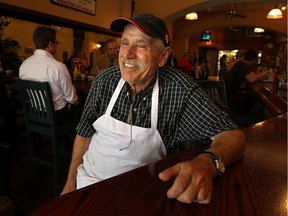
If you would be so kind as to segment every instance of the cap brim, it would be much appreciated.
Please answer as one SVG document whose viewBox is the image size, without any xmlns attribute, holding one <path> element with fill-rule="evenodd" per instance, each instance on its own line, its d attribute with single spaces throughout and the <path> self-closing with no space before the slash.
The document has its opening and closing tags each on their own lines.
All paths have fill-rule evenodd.
<svg viewBox="0 0 288 216">
<path fill-rule="evenodd" d="M 112 20 L 112 22 L 110 24 L 110 29 L 115 32 L 123 32 L 124 29 L 127 24 L 131 24 L 137 27 L 138 29 L 144 33 L 144 34 L 149 35 L 149 31 L 145 29 L 146 28 L 133 20 L 125 17 L 119 17 Z"/>
</svg>

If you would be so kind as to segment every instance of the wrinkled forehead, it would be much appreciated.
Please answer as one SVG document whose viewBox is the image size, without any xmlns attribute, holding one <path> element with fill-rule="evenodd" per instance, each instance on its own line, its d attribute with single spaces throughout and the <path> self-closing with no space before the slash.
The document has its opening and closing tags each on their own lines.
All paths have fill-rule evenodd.
<svg viewBox="0 0 288 216">
<path fill-rule="evenodd" d="M 135 26 L 131 24 L 127 24 L 124 28 L 123 33 L 121 39 L 127 39 L 132 38 L 140 40 L 145 40 L 150 42 L 152 39 L 152 37 L 144 33 L 138 28 Z"/>
</svg>

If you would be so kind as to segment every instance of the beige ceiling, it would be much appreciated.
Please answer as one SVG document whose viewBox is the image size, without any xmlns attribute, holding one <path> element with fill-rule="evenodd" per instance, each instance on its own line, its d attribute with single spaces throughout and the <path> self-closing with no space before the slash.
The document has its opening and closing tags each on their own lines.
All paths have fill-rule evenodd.
<svg viewBox="0 0 288 216">
<path fill-rule="evenodd" d="M 286 0 L 205 0 L 135 0 L 135 14 L 146 12 L 151 13 L 165 20 L 172 37 L 174 53 L 178 57 L 182 55 L 183 51 L 189 48 L 197 50 L 198 39 L 199 39 L 201 32 L 214 30 L 218 32 L 223 30 L 228 34 L 227 38 L 234 38 L 237 36 L 241 37 L 241 44 L 249 46 L 251 45 L 244 39 L 247 35 L 247 30 L 254 27 L 260 27 L 265 29 L 265 35 L 273 32 L 287 37 L 287 9 L 284 13 L 284 18 L 277 20 L 270 20 L 266 18 L 268 13 L 278 2 L 278 6 L 282 6 L 287 3 Z M 192 21 L 185 20 L 185 15 L 194 11 L 198 12 L 198 20 Z M 245 15 L 244 17 L 238 16 L 228 16 L 229 10 L 235 10 L 237 14 Z M 261 40 L 259 39 L 253 38 L 256 40 Z"/>
<path fill-rule="evenodd" d="M 284 13 L 284 18 L 280 20 L 267 20 L 266 16 L 270 10 L 276 6 L 282 6 L 286 4 L 286 0 L 262 0 L 229 0 L 229 4 L 227 0 L 195 0 L 191 1 L 185 0 L 135 0 L 136 8 L 135 14 L 145 12 L 149 12 L 165 20 L 171 32 L 176 31 L 185 34 L 188 38 L 204 30 L 211 29 L 244 27 L 251 26 L 261 27 L 281 34 L 287 34 L 287 9 Z M 184 18 L 186 14 L 195 10 L 198 14 L 199 19 L 197 21 L 187 22 Z M 228 13 L 231 10 L 236 11 L 236 15 L 245 15 L 244 17 L 236 16 L 229 16 Z"/>
<path fill-rule="evenodd" d="M 242 2 L 238 3 L 232 3 L 216 6 L 205 8 L 198 11 L 210 12 L 214 12 L 225 11 L 234 10 L 240 12 L 244 12 L 244 13 L 248 11 L 250 12 L 259 11 L 267 11 L 272 9 L 276 4 L 277 3 L 271 2 Z M 283 6 L 282 2 L 281 4 L 277 4 L 277 6 Z"/>
<path fill-rule="evenodd" d="M 136 5 L 135 10 L 136 14 L 145 12 L 149 12 L 157 16 L 163 18 L 167 22 L 173 22 L 181 17 L 185 16 L 185 14 L 193 11 L 200 12 L 200 11 L 221 12 L 227 11 L 233 9 L 240 12 L 264 11 L 268 11 L 275 7 L 275 5 L 281 6 L 287 4 L 287 0 L 225 0 L 166 0 L 134 0 Z"/>
</svg>

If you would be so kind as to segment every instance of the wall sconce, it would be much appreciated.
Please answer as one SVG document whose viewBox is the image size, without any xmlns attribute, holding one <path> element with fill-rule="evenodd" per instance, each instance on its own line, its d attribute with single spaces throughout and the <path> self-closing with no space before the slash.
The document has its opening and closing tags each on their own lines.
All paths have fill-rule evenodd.
<svg viewBox="0 0 288 216">
<path fill-rule="evenodd" d="M 262 28 L 256 28 L 258 27 L 254 28 L 254 33 L 262 33 L 266 31 Z"/>
<path fill-rule="evenodd" d="M 270 11 L 267 16 L 268 19 L 279 19 L 283 17 L 282 12 L 278 7 L 276 4 L 275 8 Z"/>
<path fill-rule="evenodd" d="M 96 50 L 100 49 L 102 45 L 101 44 L 100 42 L 95 43 L 97 42 L 93 43 L 92 44 L 92 49 Z"/>
<path fill-rule="evenodd" d="M 190 20 L 197 20 L 198 18 L 198 16 L 196 12 L 191 12 L 193 13 L 186 14 L 186 15 L 185 19 Z"/>
</svg>

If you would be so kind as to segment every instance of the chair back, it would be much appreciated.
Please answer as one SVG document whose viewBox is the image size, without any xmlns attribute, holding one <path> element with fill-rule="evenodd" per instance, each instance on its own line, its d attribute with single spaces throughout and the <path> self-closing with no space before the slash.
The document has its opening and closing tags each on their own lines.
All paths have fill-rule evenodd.
<svg viewBox="0 0 288 216">
<path fill-rule="evenodd" d="M 54 105 L 51 94 L 50 87 L 48 82 L 40 82 L 28 80 L 18 80 L 18 85 L 24 108 L 27 123 L 28 122 L 32 122 L 36 124 L 50 125 L 53 126 L 56 121 L 56 115 Z"/>
<path fill-rule="evenodd" d="M 222 80 L 218 81 L 214 80 L 201 80 L 203 81 L 199 81 L 198 83 L 203 91 L 207 94 L 210 99 L 215 103 L 217 103 L 219 99 L 225 105 L 227 105 L 226 91 L 225 86 L 225 82 Z"/>
<path fill-rule="evenodd" d="M 63 160 L 67 155 L 70 159 L 71 153 L 69 150 L 65 152 L 65 142 L 69 145 L 74 142 L 69 138 L 69 134 L 74 135 L 76 126 L 76 122 L 72 122 L 64 124 L 58 124 L 55 110 L 50 88 L 48 82 L 41 82 L 26 80 L 18 80 L 18 86 L 25 113 L 27 135 L 28 141 L 28 147 L 30 167 L 30 184 L 32 185 L 35 180 L 35 164 L 39 164 L 54 168 L 55 185 L 53 194 L 58 195 L 62 187 L 64 162 Z M 42 140 L 35 136 L 36 134 L 41 135 L 45 135 L 51 137 L 51 151 L 52 161 L 50 157 L 43 157 L 37 150 L 36 146 Z"/>
</svg>

